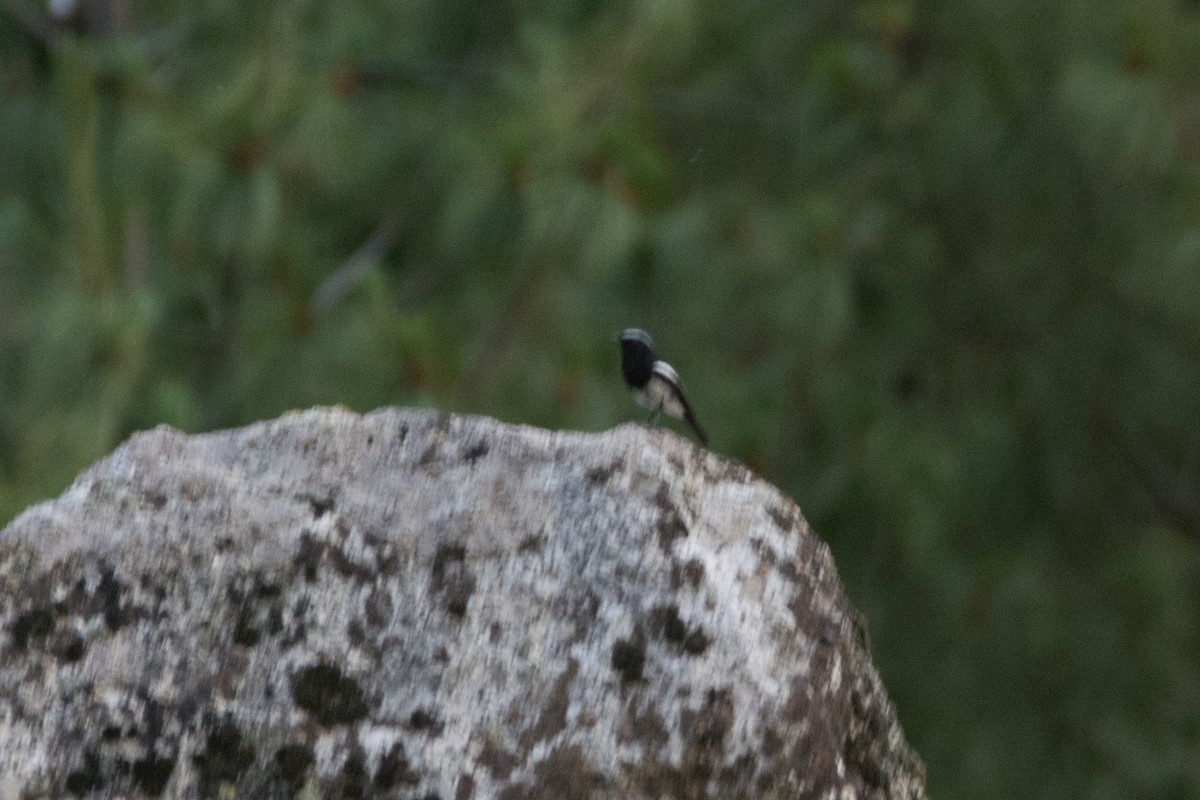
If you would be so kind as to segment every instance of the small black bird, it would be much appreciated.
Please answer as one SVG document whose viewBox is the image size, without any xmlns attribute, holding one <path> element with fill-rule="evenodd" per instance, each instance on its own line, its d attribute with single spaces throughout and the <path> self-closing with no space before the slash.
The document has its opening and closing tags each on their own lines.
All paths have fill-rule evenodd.
<svg viewBox="0 0 1200 800">
<path fill-rule="evenodd" d="M 620 342 L 622 353 L 622 371 L 625 382 L 633 391 L 635 401 L 641 406 L 652 410 L 652 422 L 662 412 L 687 422 L 692 428 L 703 445 L 707 445 L 707 437 L 697 421 L 683 390 L 682 384 L 675 370 L 667 363 L 657 358 L 652 339 L 645 331 L 635 328 L 630 328 L 621 333 Z"/>
</svg>

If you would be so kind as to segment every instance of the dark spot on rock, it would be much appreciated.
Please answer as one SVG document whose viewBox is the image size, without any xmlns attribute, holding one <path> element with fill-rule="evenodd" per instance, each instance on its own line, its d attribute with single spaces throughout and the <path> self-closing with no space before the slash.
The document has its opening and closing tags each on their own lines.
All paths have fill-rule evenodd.
<svg viewBox="0 0 1200 800">
<path fill-rule="evenodd" d="M 72 663 L 82 660 L 84 653 L 86 649 L 83 642 L 83 637 L 76 633 L 70 633 L 63 639 L 58 649 L 58 654 L 61 661 L 65 663 Z"/>
<path fill-rule="evenodd" d="M 432 567 L 432 579 L 435 585 L 442 583 L 445 579 L 448 566 L 455 563 L 461 563 L 465 561 L 465 548 L 462 544 L 441 545 L 436 552 Z"/>
<path fill-rule="evenodd" d="M 467 610 L 470 593 L 470 591 L 459 591 L 447 596 L 446 607 L 447 612 L 457 617 L 464 617 Z"/>
<path fill-rule="evenodd" d="M 432 713 L 425 709 L 417 709 L 410 714 L 409 722 L 409 726 L 414 729 L 420 731 L 427 731 L 432 735 L 439 735 L 442 731 L 444 726 L 440 720 Z"/>
<path fill-rule="evenodd" d="M 727 482 L 744 484 L 752 482 L 755 478 L 753 471 L 747 465 L 730 458 L 710 458 L 702 462 L 704 466 L 704 476 L 713 483 Z"/>
<path fill-rule="evenodd" d="M 689 532 L 676 506 L 670 499 L 667 485 L 664 481 L 660 486 L 654 499 L 661 512 L 657 525 L 657 529 L 660 546 L 664 551 L 669 553 L 674 539 L 686 537 Z"/>
<path fill-rule="evenodd" d="M 434 661 L 438 663 L 445 664 L 449 663 L 450 657 L 445 647 L 440 647 L 435 650 L 433 657 Z"/>
<path fill-rule="evenodd" d="M 426 449 L 418 459 L 418 466 L 424 467 L 428 466 L 437 460 L 440 447 L 440 438 L 434 437 Z"/>
<path fill-rule="evenodd" d="M 654 760 L 647 760 L 637 766 L 633 777 L 639 790 L 637 796 L 655 798 L 695 798 L 699 800 L 712 800 L 707 790 L 707 777 L 689 780 L 680 769 L 670 763 Z"/>
<path fill-rule="evenodd" d="M 811 717 L 814 702 L 809 693 L 809 680 L 817 680 L 811 677 L 808 681 L 802 676 L 797 676 L 792 679 L 788 694 L 780 710 L 779 718 L 786 723 L 803 724 Z"/>
<path fill-rule="evenodd" d="M 855 685 L 850 694 L 851 707 L 855 718 L 865 723 L 863 731 L 867 734 L 865 738 L 871 741 L 882 741 L 886 735 L 886 722 L 884 718 L 878 711 L 876 704 L 872 702 L 871 696 L 859 685 Z"/>
<path fill-rule="evenodd" d="M 120 727 L 116 725 L 106 725 L 101 732 L 101 738 L 106 741 L 117 741 L 121 736 L 122 732 Z"/>
<path fill-rule="evenodd" d="M 508 779 L 514 768 L 521 762 L 515 754 L 499 747 L 489 738 L 484 744 L 477 761 L 488 770 L 496 781 L 504 781 Z"/>
<path fill-rule="evenodd" d="M 311 604 L 309 598 L 304 596 L 296 597 L 291 610 L 291 616 L 295 626 L 301 629 L 297 637 L 286 644 L 290 644 L 303 639 L 305 635 L 303 621 L 306 617 Z"/>
<path fill-rule="evenodd" d="M 617 733 L 617 741 L 621 744 L 633 742 L 639 742 L 648 746 L 652 750 L 658 750 L 667 744 L 671 738 L 662 717 L 654 707 L 647 707 L 640 714 L 635 708 L 628 709 L 627 724 L 619 726 Z"/>
<path fill-rule="evenodd" d="M 574 626 L 576 637 L 580 639 L 587 637 L 596 623 L 601 603 L 600 596 L 590 589 L 586 589 L 582 594 L 563 594 L 553 600 L 551 606 L 553 617 L 561 619 L 569 619 Z"/>
<path fill-rule="evenodd" d="M 668 606 L 659 606 L 652 610 L 651 617 L 657 630 L 665 640 L 677 644 L 681 644 L 687 636 L 687 629 L 679 614 L 678 606 L 672 605 Z"/>
<path fill-rule="evenodd" d="M 759 776 L 756 781 L 756 788 L 759 796 L 771 796 L 778 793 L 774 791 L 777 783 L 775 775 L 769 765 Z"/>
<path fill-rule="evenodd" d="M 267 581 L 256 574 L 255 581 L 255 594 L 261 599 L 273 599 L 282 595 L 282 588 L 278 583 Z"/>
<path fill-rule="evenodd" d="M 472 777 L 466 773 L 461 773 L 457 785 L 455 795 L 455 800 L 473 800 L 475 787 L 475 783 Z"/>
<path fill-rule="evenodd" d="M 795 517 L 785 506 L 768 506 L 766 510 L 771 519 L 774 521 L 778 528 L 785 532 L 791 532 L 795 526 Z"/>
<path fill-rule="evenodd" d="M 731 791 L 719 791 L 714 796 L 719 797 L 742 793 L 736 791 L 739 785 L 743 786 L 753 772 L 752 766 L 746 774 L 747 764 L 736 761 L 734 767 L 726 768 L 727 755 L 724 749 L 724 743 L 732 724 L 734 710 L 730 691 L 726 689 L 710 689 L 706 694 L 704 703 L 699 709 L 682 711 L 680 719 L 680 732 L 683 738 L 684 750 L 678 772 L 673 776 L 654 777 L 659 781 L 667 780 L 668 786 L 663 789 L 676 796 L 709 797 L 706 786 L 714 777 L 723 788 Z"/>
<path fill-rule="evenodd" d="M 579 670 L 579 661 L 573 657 L 568 659 L 567 667 L 556 680 L 534 725 L 522 734 L 519 742 L 522 753 L 528 753 L 537 743 L 551 739 L 566 728 L 570 697 L 570 688 Z"/>
<path fill-rule="evenodd" d="M 734 709 L 730 689 L 714 689 L 707 690 L 704 704 L 700 709 L 693 711 L 685 709 L 681 714 L 681 727 L 683 735 L 690 743 L 707 748 L 716 748 L 721 745 L 733 721 Z"/>
<path fill-rule="evenodd" d="M 306 582 L 316 582 L 318 569 L 324 548 L 308 533 L 302 535 L 293 563 L 298 568 L 302 570 Z"/>
<path fill-rule="evenodd" d="M 718 786 L 733 791 L 736 787 L 748 785 L 757 771 L 757 760 L 755 756 L 749 753 L 743 753 L 728 764 L 721 763 L 716 778 Z M 720 796 L 729 796 L 730 792 L 720 792 Z"/>
<path fill-rule="evenodd" d="M 356 646 L 360 646 L 364 644 L 367 639 L 364 628 L 360 622 L 356 620 L 351 620 L 347 625 L 347 637 L 352 644 Z"/>
<path fill-rule="evenodd" d="M 773 566 L 778 562 L 778 558 L 774 550 L 770 548 L 764 540 L 760 538 L 752 538 L 750 544 L 762 562 L 769 566 Z"/>
<path fill-rule="evenodd" d="M 144 793 L 153 797 L 159 796 L 165 789 L 175 766 L 175 758 L 160 758 L 152 753 L 146 757 L 132 762 L 132 777 L 134 785 Z"/>
<path fill-rule="evenodd" d="M 372 548 L 375 558 L 377 574 L 386 575 L 395 575 L 401 571 L 401 558 L 395 546 L 388 537 L 374 533 L 363 533 L 363 539 Z"/>
<path fill-rule="evenodd" d="M 837 644 L 842 638 L 842 632 L 841 628 L 834 620 L 827 618 L 821 618 L 813 621 L 820 626 L 816 633 L 816 640 L 826 647 L 831 647 Z"/>
<path fill-rule="evenodd" d="M 335 498 L 333 493 L 320 495 L 302 494 L 297 498 L 305 501 L 309 504 L 312 515 L 314 519 L 319 519 L 332 511 L 335 507 Z"/>
<path fill-rule="evenodd" d="M 147 498 L 152 507 L 157 510 L 164 508 L 168 501 L 168 499 L 163 493 L 150 493 Z"/>
<path fill-rule="evenodd" d="M 469 464 L 473 464 L 480 458 L 486 455 L 489 451 L 490 447 L 486 442 L 480 441 L 466 450 L 463 456 L 463 460 Z"/>
<path fill-rule="evenodd" d="M 397 742 L 381 760 L 374 779 L 375 786 L 380 790 L 387 791 L 398 785 L 417 785 L 420 779 L 418 774 L 411 770 L 403 746 Z"/>
<path fill-rule="evenodd" d="M 889 778 L 887 773 L 877 758 L 872 757 L 869 742 L 879 742 L 868 737 L 847 737 L 843 746 L 842 757 L 849 771 L 859 776 L 866 786 L 873 790 L 867 796 L 879 795 L 885 797 L 888 793 Z"/>
<path fill-rule="evenodd" d="M 664 640 L 673 644 L 680 648 L 689 655 L 697 655 L 702 653 L 708 648 L 709 640 L 701 627 L 689 628 L 684 621 L 680 618 L 678 606 L 670 605 L 656 607 L 651 614 L 654 630 L 658 632 Z"/>
<path fill-rule="evenodd" d="M 226 719 L 217 724 L 207 736 L 205 752 L 193 757 L 199 776 L 201 794 L 206 796 L 214 795 L 222 782 L 236 783 L 241 774 L 253 763 L 255 752 L 252 745 L 242 743 L 242 735 L 231 720 Z"/>
<path fill-rule="evenodd" d="M 21 652 L 25 650 L 31 640 L 45 639 L 53 631 L 55 624 L 55 614 L 51 606 L 39 606 L 18 616 L 10 626 L 10 633 L 14 650 Z"/>
<path fill-rule="evenodd" d="M 621 674 L 622 683 L 630 683 L 641 680 L 645 661 L 645 643 L 635 638 L 618 640 L 613 647 L 611 659 L 612 667 Z"/>
<path fill-rule="evenodd" d="M 523 539 L 518 546 L 518 552 L 525 553 L 541 551 L 542 545 L 542 538 L 536 535 L 532 535 Z"/>
<path fill-rule="evenodd" d="M 508 785 L 498 796 L 498 800 L 593 800 L 604 787 L 605 779 L 588 761 L 581 746 L 576 745 L 556 749 L 534 767 L 534 779 L 531 785 Z"/>
<path fill-rule="evenodd" d="M 203 488 L 195 482 L 188 480 L 181 483 L 179 492 L 181 497 L 190 502 L 195 502 L 203 493 Z"/>
<path fill-rule="evenodd" d="M 217 540 L 214 545 L 214 549 L 219 553 L 224 553 L 234 548 L 236 542 L 231 536 L 224 536 Z"/>
<path fill-rule="evenodd" d="M 318 724 L 325 726 L 351 723 L 364 717 L 368 710 L 362 691 L 357 682 L 344 676 L 336 667 L 326 664 L 318 664 L 302 669 L 293 680 L 292 691 L 296 704 L 313 715 Z"/>
<path fill-rule="evenodd" d="M 274 636 L 279 634 L 283 629 L 283 614 L 281 608 L 272 607 L 267 613 L 266 627 L 268 634 Z"/>
<path fill-rule="evenodd" d="M 145 738 L 151 741 L 157 740 L 162 734 L 164 723 L 165 711 L 162 704 L 152 699 L 148 698 L 144 701 L 142 717 Z"/>
<path fill-rule="evenodd" d="M 238 618 L 233 635 L 233 640 L 234 644 L 245 647 L 253 647 L 259 642 L 261 635 L 259 630 L 253 626 L 250 618 L 251 614 L 248 609 L 243 608 Z"/>
<path fill-rule="evenodd" d="M 279 601 L 282 591 L 277 584 L 264 581 L 261 573 L 255 573 L 252 585 L 243 589 L 244 583 L 239 580 L 231 581 L 227 591 L 231 604 L 237 608 L 237 617 L 233 637 L 234 644 L 245 647 L 254 647 L 261 641 L 263 622 L 267 623 L 269 634 L 278 634 L 282 628 L 280 616 Z"/>
<path fill-rule="evenodd" d="M 362 756 L 356 753 L 347 756 L 339 777 L 340 789 L 339 796 L 344 800 L 361 800 L 366 796 L 368 788 L 368 778 L 366 769 Z"/>
<path fill-rule="evenodd" d="M 74 795 L 82 796 L 101 788 L 104 783 L 98 759 L 94 752 L 89 750 L 84 753 L 83 764 L 80 769 L 74 770 L 67 775 L 65 782 L 65 787 L 68 792 Z"/>
<path fill-rule="evenodd" d="M 683 643 L 684 650 L 691 655 L 699 655 L 704 653 L 710 644 L 710 640 L 700 627 L 688 633 Z"/>
<path fill-rule="evenodd" d="M 597 485 L 606 485 L 610 479 L 621 467 L 621 462 L 618 460 L 606 465 L 590 469 L 585 472 L 585 479 L 590 483 Z"/>
<path fill-rule="evenodd" d="M 475 588 L 475 580 L 465 566 L 465 547 L 457 544 L 440 546 L 435 555 L 431 571 L 431 588 L 434 593 L 443 593 L 446 611 L 457 617 L 465 617 L 469 599 Z"/>
<path fill-rule="evenodd" d="M 116 631 L 127 622 L 127 616 L 121 608 L 121 595 L 124 588 L 111 568 L 104 568 L 96 593 L 98 599 L 102 602 L 105 624 L 111 631 Z"/>
<path fill-rule="evenodd" d="M 776 728 L 767 725 L 763 732 L 762 754 L 768 759 L 773 759 L 782 749 L 784 741 Z"/>
<path fill-rule="evenodd" d="M 316 545 L 317 559 L 327 559 L 329 563 L 338 574 L 342 576 L 355 579 L 365 583 L 372 583 L 377 575 L 373 570 L 352 560 L 342 547 L 321 543 Z"/>
<path fill-rule="evenodd" d="M 301 744 L 290 744 L 282 747 L 276 752 L 274 763 L 275 770 L 280 780 L 292 795 L 300 790 L 307 779 L 307 774 L 314 759 L 311 748 Z"/>
<path fill-rule="evenodd" d="M 390 596 L 387 591 L 376 588 L 371 591 L 365 602 L 365 614 L 368 625 L 375 628 L 383 628 L 392 618 L 393 606 Z"/>
<path fill-rule="evenodd" d="M 698 589 L 703 583 L 705 576 L 705 569 L 703 563 L 696 559 L 691 559 L 683 565 L 683 575 L 687 582 L 691 585 L 693 589 Z"/>
</svg>

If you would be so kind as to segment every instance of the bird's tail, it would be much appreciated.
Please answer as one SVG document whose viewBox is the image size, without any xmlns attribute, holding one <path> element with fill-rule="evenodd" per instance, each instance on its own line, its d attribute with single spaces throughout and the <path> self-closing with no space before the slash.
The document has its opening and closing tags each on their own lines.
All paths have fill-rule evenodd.
<svg viewBox="0 0 1200 800">
<path fill-rule="evenodd" d="M 708 442 L 708 437 L 698 422 L 689 404 L 684 401 L 684 416 L 685 420 L 692 428 L 703 446 L 707 446 Z"/>
</svg>

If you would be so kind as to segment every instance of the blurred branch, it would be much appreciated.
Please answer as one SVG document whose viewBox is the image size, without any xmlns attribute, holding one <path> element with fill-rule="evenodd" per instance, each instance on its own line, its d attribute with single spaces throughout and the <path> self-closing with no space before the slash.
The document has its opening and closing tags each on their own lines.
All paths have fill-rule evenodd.
<svg viewBox="0 0 1200 800">
<path fill-rule="evenodd" d="M 68 138 L 66 167 L 71 215 L 71 237 L 80 285 L 91 291 L 102 292 L 111 288 L 111 277 L 107 254 L 103 195 L 100 184 L 100 171 L 98 150 L 101 145 L 101 121 L 96 75 L 88 53 L 81 42 L 64 38 L 61 52 L 61 74 L 65 90 L 63 104 Z"/>
<path fill-rule="evenodd" d="M 413 89 L 441 92 L 451 90 L 473 94 L 488 94 L 501 86 L 501 70 L 472 63 L 448 63 L 408 59 L 365 61 L 348 65 L 346 75 L 358 88 L 385 91 Z M 779 110 L 770 105 L 767 98 L 750 94 L 719 93 L 671 88 L 651 88 L 648 93 L 650 108 L 657 113 L 671 116 L 718 121 L 775 120 Z"/>
<path fill-rule="evenodd" d="M 125 35 L 133 33 L 132 12 L 127 0 L 115 1 L 105 9 L 94 3 L 88 4 L 88 9 L 100 8 L 100 11 L 91 10 L 87 15 L 88 22 L 84 24 L 84 15 L 74 4 L 51 7 L 51 13 L 41 13 L 22 4 L 17 0 L 0 0 L 0 13 L 6 13 L 28 38 L 47 50 L 55 46 L 65 33 L 94 36 L 110 33 Z M 186 21 L 181 19 L 144 34 L 135 44 L 146 58 L 153 62 L 177 56 L 186 35 Z"/>
<path fill-rule="evenodd" d="M 60 33 L 60 29 L 51 17 L 45 14 L 41 14 L 19 3 L 15 0 L 0 0 L 0 9 L 7 13 L 28 36 L 44 46 L 50 46 L 55 42 Z"/>
<path fill-rule="evenodd" d="M 323 314 L 336 305 L 350 293 L 394 246 L 398 239 L 398 225 L 394 219 L 389 218 L 382 221 L 372 234 L 318 286 L 313 296 L 312 307 L 315 315 Z"/>
<path fill-rule="evenodd" d="M 1200 543 L 1200 495 L 1197 477 L 1188 475 L 1187 470 L 1177 469 L 1153 447 L 1144 444 L 1121 425 L 1112 411 L 1103 409 L 1096 412 L 1101 432 L 1114 441 L 1135 472 L 1157 511 L 1186 535 Z"/>
<path fill-rule="evenodd" d="M 1146 445 L 1124 429 L 1111 413 L 1106 413 L 1102 422 L 1103 427 L 1113 433 L 1158 511 L 1193 540 L 1200 541 L 1200 476 L 1189 475 L 1187 469 L 1177 469 L 1162 454 L 1162 449 Z M 1122 315 L 1144 330 L 1156 342 L 1169 342 L 1182 357 L 1189 361 L 1200 362 L 1200 340 L 1191 328 L 1163 309 L 1124 293 L 1111 292 L 1111 296 Z"/>
<path fill-rule="evenodd" d="M 1133 321 L 1152 334 L 1156 341 L 1169 341 L 1181 352 L 1200 363 L 1200 336 L 1187 325 L 1167 310 L 1140 299 L 1112 289 L 1108 296 L 1112 298 L 1122 316 Z"/>
<path fill-rule="evenodd" d="M 486 92 L 494 89 L 498 82 L 498 71 L 464 64 L 452 64 L 413 60 L 397 61 L 374 60 L 350 66 L 360 87 L 375 89 L 397 89 L 412 88 L 444 90 L 448 89 L 467 90 L 474 92 Z"/>
<path fill-rule="evenodd" d="M 1173 468 L 1157 453 L 1145 449 L 1132 452 L 1132 457 L 1143 484 L 1159 511 L 1191 538 L 1200 543 L 1200 497 L 1197 493 L 1195 479 Z"/>
</svg>

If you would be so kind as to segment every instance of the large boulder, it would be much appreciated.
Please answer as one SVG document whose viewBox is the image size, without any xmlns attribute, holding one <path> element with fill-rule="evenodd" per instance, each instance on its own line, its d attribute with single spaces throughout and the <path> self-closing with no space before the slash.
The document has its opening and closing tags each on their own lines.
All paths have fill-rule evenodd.
<svg viewBox="0 0 1200 800">
<path fill-rule="evenodd" d="M 165 427 L 138 435 L 86 471 L 59 499 L 30 509 L 0 533 L 0 798 L 112 797 L 548 799 L 601 798 L 923 798 L 923 766 L 904 740 L 826 546 L 811 532 L 794 503 L 742 466 L 665 431 L 630 424 L 602 434 L 555 432 L 421 410 L 391 409 L 360 416 L 341 409 L 317 409 L 237 430 L 190 436 Z"/>
</svg>

